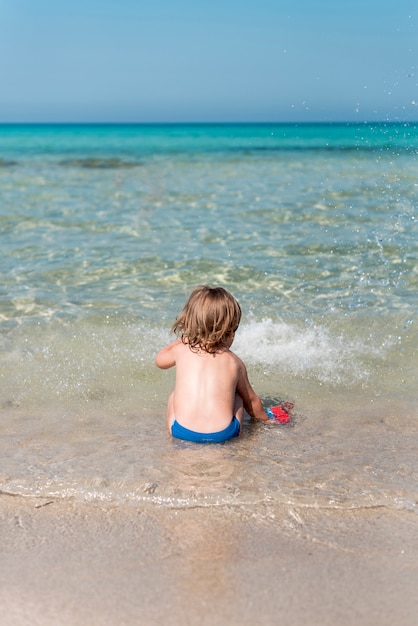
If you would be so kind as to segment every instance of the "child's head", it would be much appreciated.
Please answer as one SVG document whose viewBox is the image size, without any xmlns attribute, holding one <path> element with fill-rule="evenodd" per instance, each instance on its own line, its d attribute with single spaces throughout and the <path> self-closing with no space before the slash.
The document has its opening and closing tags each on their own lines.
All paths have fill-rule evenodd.
<svg viewBox="0 0 418 626">
<path fill-rule="evenodd" d="M 192 348 L 199 348 L 211 353 L 223 348 L 228 347 L 231 343 L 231 337 L 239 325 L 241 317 L 241 307 L 231 294 L 221 287 L 212 288 L 207 286 L 198 286 L 191 293 L 181 313 L 174 324 L 172 330 L 180 333 L 181 340 Z"/>
</svg>

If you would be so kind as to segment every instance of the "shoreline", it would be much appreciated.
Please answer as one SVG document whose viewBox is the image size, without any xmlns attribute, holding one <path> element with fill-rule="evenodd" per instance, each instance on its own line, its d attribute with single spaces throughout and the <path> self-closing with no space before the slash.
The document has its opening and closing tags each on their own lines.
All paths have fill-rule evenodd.
<svg viewBox="0 0 418 626">
<path fill-rule="evenodd" d="M 0 495 L 1 553 L 0 580 L 1 626 L 56 626 L 161 625 L 205 624 L 214 626 L 255 624 L 297 626 L 301 624 L 355 626 L 415 626 L 418 612 L 418 517 L 415 513 L 381 508 L 354 510 L 327 510 L 280 507 L 206 507 L 186 509 L 123 506 L 113 507 L 62 500 L 25 498 Z"/>
</svg>

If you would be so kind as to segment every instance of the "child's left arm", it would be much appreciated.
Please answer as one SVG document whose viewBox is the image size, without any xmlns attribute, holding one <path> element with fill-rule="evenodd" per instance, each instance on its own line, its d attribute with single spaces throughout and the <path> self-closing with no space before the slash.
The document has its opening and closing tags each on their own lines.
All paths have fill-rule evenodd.
<svg viewBox="0 0 418 626">
<path fill-rule="evenodd" d="M 269 418 L 263 407 L 261 400 L 254 391 L 249 381 L 246 367 L 242 361 L 236 357 L 239 363 L 239 375 L 236 389 L 243 401 L 245 409 L 250 416 L 260 421 L 267 422 Z"/>
<path fill-rule="evenodd" d="M 155 360 L 157 366 L 162 369 L 167 369 L 175 366 L 176 362 L 175 351 L 176 353 L 176 348 L 181 342 L 180 340 L 176 340 L 165 347 L 157 353 Z"/>
</svg>

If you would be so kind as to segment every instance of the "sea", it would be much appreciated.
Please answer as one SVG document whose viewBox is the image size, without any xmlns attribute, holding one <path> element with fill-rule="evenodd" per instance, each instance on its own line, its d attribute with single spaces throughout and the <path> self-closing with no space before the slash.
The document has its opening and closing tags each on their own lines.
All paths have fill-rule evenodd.
<svg viewBox="0 0 418 626">
<path fill-rule="evenodd" d="M 40 502 L 69 500 L 106 506 L 167 507 L 248 507 L 255 512 L 281 506 L 339 509 L 382 507 L 418 512 L 418 386 L 417 382 L 418 296 L 418 123 L 379 123 L 273 124 L 112 124 L 0 125 L 0 493 L 32 498 Z M 221 444 L 195 444 L 171 439 L 166 432 L 165 410 L 176 372 L 158 370 L 154 362 L 156 352 L 175 337 L 169 332 L 190 291 L 198 284 L 226 287 L 238 300 L 244 313 L 232 349 L 245 361 L 251 383 L 267 407 L 286 401 L 295 403 L 289 424 L 264 424 L 246 419 L 241 438 Z"/>
</svg>

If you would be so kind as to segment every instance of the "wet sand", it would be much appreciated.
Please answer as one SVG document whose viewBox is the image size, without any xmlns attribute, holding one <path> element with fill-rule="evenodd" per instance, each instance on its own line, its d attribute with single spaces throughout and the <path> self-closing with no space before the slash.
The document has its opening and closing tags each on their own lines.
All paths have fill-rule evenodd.
<svg viewBox="0 0 418 626">
<path fill-rule="evenodd" d="M 0 622 L 1 626 L 24 626 L 193 625 L 261 625 L 356 626 L 416 626 L 418 613 L 418 517 L 414 512 L 378 508 L 353 511 L 258 507 L 256 514 L 255 508 L 205 507 L 178 510 L 154 508 L 116 507 L 4 496 L 0 497 Z"/>
</svg>

